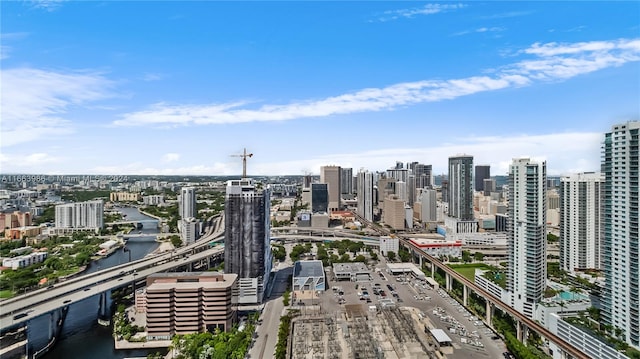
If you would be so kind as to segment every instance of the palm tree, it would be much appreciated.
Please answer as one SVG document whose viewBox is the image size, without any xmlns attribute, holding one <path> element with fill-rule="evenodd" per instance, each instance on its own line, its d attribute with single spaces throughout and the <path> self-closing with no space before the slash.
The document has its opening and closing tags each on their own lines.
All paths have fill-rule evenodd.
<svg viewBox="0 0 640 359">
<path fill-rule="evenodd" d="M 574 285 L 573 284 L 570 288 L 570 292 L 572 293 L 572 300 L 576 299 L 575 298 L 575 294 L 577 294 L 581 293 L 581 289 Z"/>
<path fill-rule="evenodd" d="M 563 310 L 566 306 L 564 299 L 563 301 L 562 299 L 559 303 L 559 305 L 561 309 L 560 313 L 562 317 L 563 311 Z"/>
</svg>

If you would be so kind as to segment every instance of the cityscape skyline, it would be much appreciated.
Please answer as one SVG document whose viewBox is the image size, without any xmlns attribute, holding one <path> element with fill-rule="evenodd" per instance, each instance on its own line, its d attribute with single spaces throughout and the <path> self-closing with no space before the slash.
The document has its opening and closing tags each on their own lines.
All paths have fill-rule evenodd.
<svg viewBox="0 0 640 359">
<path fill-rule="evenodd" d="M 2 113 L 0 173 L 62 174 L 71 173 L 134 175 L 238 175 L 243 164 L 234 157 L 245 147 L 256 155 L 249 162 L 249 175 L 298 175 L 308 172 L 319 174 L 321 166 L 332 165 L 357 169 L 385 170 L 397 161 L 419 161 L 433 166 L 433 175 L 447 173 L 447 158 L 462 153 L 473 155 L 476 163 L 491 165 L 492 175 L 506 175 L 512 159 L 524 156 L 547 162 L 549 176 L 599 170 L 602 134 L 618 123 L 640 119 L 637 100 L 640 96 L 640 6 L 637 2 L 583 3 L 364 2 L 280 3 L 174 2 L 3 2 L 1 62 Z"/>
</svg>

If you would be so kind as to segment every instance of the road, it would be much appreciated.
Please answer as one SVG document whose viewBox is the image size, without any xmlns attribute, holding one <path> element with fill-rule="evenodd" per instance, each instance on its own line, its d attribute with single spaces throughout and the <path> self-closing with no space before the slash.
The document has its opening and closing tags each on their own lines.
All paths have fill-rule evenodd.
<svg viewBox="0 0 640 359">
<path fill-rule="evenodd" d="M 256 329 L 257 337 L 249 352 L 248 358 L 256 359 L 269 358 L 273 358 L 278 337 L 278 331 L 280 323 L 280 317 L 282 316 L 284 307 L 282 295 L 287 288 L 288 283 L 287 278 L 293 273 L 293 266 L 289 263 L 279 263 L 273 282 L 272 290 L 268 298 L 260 318 L 262 322 Z"/>
</svg>

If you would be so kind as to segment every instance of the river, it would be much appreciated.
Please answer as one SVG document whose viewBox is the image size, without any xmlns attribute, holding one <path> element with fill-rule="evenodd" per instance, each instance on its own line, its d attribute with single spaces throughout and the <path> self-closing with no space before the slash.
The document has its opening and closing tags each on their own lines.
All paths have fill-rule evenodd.
<svg viewBox="0 0 640 359">
<path fill-rule="evenodd" d="M 157 350 L 115 350 L 110 328 L 103 327 L 97 324 L 97 320 L 99 304 L 99 296 L 94 296 L 71 306 L 65 321 L 61 338 L 50 352 L 45 355 L 44 359 L 120 359 L 128 357 L 146 357 L 148 353 L 154 352 Z M 131 260 L 140 259 L 156 249 L 159 244 L 151 237 L 131 238 L 125 246 L 130 250 Z M 122 263 L 126 263 L 129 259 L 129 254 L 119 249 L 109 257 L 93 262 L 84 274 L 102 270 Z M 154 219 L 138 212 L 137 208 L 120 208 L 121 212 L 127 215 L 125 220 L 144 221 L 142 233 L 153 234 L 158 233 L 157 222 L 146 222 Z M 38 319 L 33 320 L 32 327 L 47 328 L 47 319 L 42 317 L 42 323 L 38 323 Z M 42 333 L 46 343 L 47 329 L 37 331 Z"/>
</svg>

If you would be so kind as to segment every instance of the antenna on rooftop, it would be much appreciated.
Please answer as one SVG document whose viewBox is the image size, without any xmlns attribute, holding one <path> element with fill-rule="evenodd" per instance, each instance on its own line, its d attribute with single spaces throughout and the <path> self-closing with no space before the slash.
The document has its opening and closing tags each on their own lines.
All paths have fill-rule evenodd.
<svg viewBox="0 0 640 359">
<path fill-rule="evenodd" d="M 247 178 L 246 171 L 246 161 L 247 157 L 251 157 L 254 155 L 251 153 L 247 154 L 246 148 L 244 148 L 243 154 L 239 155 L 229 155 L 232 157 L 242 157 L 243 161 L 243 169 L 242 178 Z"/>
</svg>

